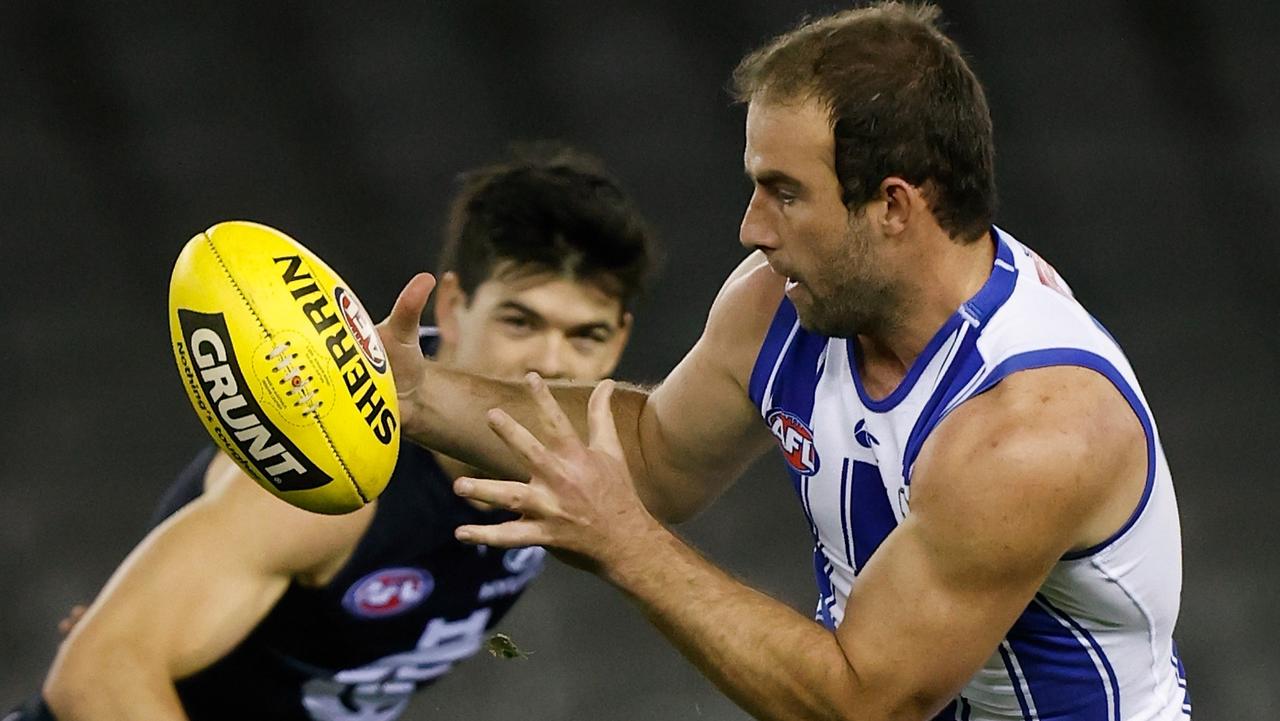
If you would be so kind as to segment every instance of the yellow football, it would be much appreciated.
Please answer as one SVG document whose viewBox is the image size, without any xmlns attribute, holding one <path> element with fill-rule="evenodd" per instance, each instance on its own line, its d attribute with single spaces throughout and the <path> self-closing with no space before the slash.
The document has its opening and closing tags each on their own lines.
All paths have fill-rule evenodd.
<svg viewBox="0 0 1280 721">
<path fill-rule="evenodd" d="M 350 288 L 324 262 L 286 234 L 258 223 L 236 221 L 219 223 L 191 239 L 177 259 L 170 283 L 169 314 L 173 348 L 185 390 L 198 416 L 219 447 L 264 488 L 295 506 L 319 513 L 338 514 L 356 510 L 379 496 L 394 469 L 399 449 L 399 408 L 388 359 L 369 315 Z"/>
</svg>

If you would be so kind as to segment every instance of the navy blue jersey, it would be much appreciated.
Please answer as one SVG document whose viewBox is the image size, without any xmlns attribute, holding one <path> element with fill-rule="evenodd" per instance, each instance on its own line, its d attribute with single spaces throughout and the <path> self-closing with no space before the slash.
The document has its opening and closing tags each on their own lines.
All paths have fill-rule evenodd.
<svg viewBox="0 0 1280 721">
<path fill-rule="evenodd" d="M 453 664 L 479 650 L 489 630 L 508 610 L 530 580 L 542 569 L 545 552 L 540 547 L 506 550 L 461 544 L 452 535 L 458 525 L 496 523 L 515 517 L 506 511 L 482 512 L 453 494 L 450 479 L 429 451 L 405 441 L 391 480 L 376 504 L 375 515 L 348 562 L 326 586 L 315 588 L 292 584 L 259 625 L 233 651 L 208 668 L 177 683 L 179 694 L 193 721 L 260 718 L 383 721 L 399 716 L 413 692 L 449 671 Z M 211 447 L 200 455 L 169 490 L 157 511 L 157 523 L 202 493 L 204 472 L 215 451 Z"/>
</svg>

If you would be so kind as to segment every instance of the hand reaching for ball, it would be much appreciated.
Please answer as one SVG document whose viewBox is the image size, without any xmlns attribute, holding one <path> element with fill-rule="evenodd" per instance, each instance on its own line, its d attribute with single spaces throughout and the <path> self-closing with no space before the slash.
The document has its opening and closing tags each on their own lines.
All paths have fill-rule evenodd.
<svg viewBox="0 0 1280 721">
<path fill-rule="evenodd" d="M 414 276 L 400 293 L 389 315 L 376 327 L 391 365 L 399 404 L 401 424 L 402 429 L 412 429 L 418 426 L 422 412 L 416 402 L 418 388 L 422 381 L 428 363 L 420 347 L 419 328 L 424 308 L 436 283 L 434 276 L 424 272 Z"/>
</svg>

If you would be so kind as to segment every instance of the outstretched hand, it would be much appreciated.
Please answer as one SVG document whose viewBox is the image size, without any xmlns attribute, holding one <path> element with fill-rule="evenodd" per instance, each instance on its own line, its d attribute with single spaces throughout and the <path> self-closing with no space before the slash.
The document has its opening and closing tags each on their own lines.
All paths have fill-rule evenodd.
<svg viewBox="0 0 1280 721">
<path fill-rule="evenodd" d="M 435 277 L 427 273 L 419 273 L 412 278 L 401 292 L 388 316 L 376 327 L 390 362 L 395 383 L 400 410 L 401 428 L 409 428 L 415 426 L 416 416 L 415 395 L 424 373 L 427 362 L 421 350 L 419 332 L 421 317 L 427 301 L 436 283 Z"/>
<path fill-rule="evenodd" d="M 594 389 L 588 404 L 589 439 L 585 445 L 541 377 L 531 372 L 527 378 L 545 443 L 505 412 L 494 408 L 487 415 L 491 428 L 527 466 L 531 474 L 528 483 L 459 477 L 453 487 L 459 496 L 488 503 L 521 514 L 519 519 L 496 525 L 463 525 L 456 530 L 456 537 L 463 542 L 503 547 L 546 545 L 571 564 L 604 572 L 646 547 L 644 537 L 662 526 L 646 511 L 635 490 L 614 423 L 610 402 L 615 383 L 605 380 Z"/>
</svg>

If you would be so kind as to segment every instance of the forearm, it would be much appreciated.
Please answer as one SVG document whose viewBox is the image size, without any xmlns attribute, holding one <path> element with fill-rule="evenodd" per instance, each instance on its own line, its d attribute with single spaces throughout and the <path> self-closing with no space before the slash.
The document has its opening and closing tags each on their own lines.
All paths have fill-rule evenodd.
<svg viewBox="0 0 1280 721">
<path fill-rule="evenodd" d="M 883 717 L 878 704 L 860 685 L 834 634 L 778 601 L 740 583 L 712 565 L 665 529 L 656 529 L 644 539 L 635 539 L 636 555 L 604 571 L 607 579 L 634 599 L 660 631 L 729 697 L 757 718 L 782 720 L 845 719 L 873 719 Z"/>
<path fill-rule="evenodd" d="M 402 430 L 410 440 L 463 462 L 497 478 L 525 480 L 529 471 L 504 442 L 490 430 L 486 414 L 491 408 L 501 408 L 521 424 L 540 434 L 537 410 L 526 383 L 493 379 L 455 370 L 439 364 L 432 364 L 411 401 L 417 405 L 412 414 L 419 422 Z M 674 505 L 664 487 L 681 484 L 660 471 L 661 463 L 650 464 L 647 459 L 664 455 L 652 438 L 646 443 L 638 427 L 650 392 L 638 387 L 619 384 L 613 394 L 612 411 L 622 446 L 642 500 L 655 516 L 668 520 L 679 514 L 671 509 Z M 547 385 L 581 437 L 587 433 L 586 407 L 595 384 L 552 382 Z"/>
<path fill-rule="evenodd" d="M 63 648 L 43 688 L 43 695 L 50 710 L 59 721 L 186 721 L 186 716 L 170 675 L 144 654 L 126 648 L 114 649 L 100 648 L 90 654 L 90 649 Z"/>
</svg>

